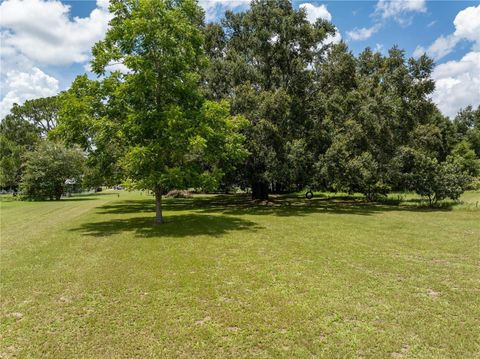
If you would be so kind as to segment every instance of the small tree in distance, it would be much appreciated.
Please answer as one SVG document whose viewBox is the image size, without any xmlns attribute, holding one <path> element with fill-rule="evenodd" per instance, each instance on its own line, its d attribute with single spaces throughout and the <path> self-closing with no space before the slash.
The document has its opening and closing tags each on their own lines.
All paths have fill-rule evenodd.
<svg viewBox="0 0 480 359">
<path fill-rule="evenodd" d="M 456 156 L 450 156 L 446 161 L 440 162 L 435 158 L 427 155 L 418 150 L 410 148 L 402 148 L 402 152 L 399 158 L 401 175 L 404 187 L 414 191 L 421 196 L 428 198 L 430 206 L 436 205 L 438 201 L 448 198 L 456 201 L 468 187 L 472 177 L 466 171 L 462 169 L 461 158 Z"/>
<path fill-rule="evenodd" d="M 41 141 L 35 150 L 26 154 L 25 159 L 26 160 L 21 182 L 20 187 L 23 196 L 29 199 L 42 199 L 59 200 L 65 189 L 65 181 L 68 179 L 74 179 L 79 181 L 83 171 L 83 154 L 79 149 L 75 148 L 68 149 L 62 144 L 49 141 Z"/>
</svg>

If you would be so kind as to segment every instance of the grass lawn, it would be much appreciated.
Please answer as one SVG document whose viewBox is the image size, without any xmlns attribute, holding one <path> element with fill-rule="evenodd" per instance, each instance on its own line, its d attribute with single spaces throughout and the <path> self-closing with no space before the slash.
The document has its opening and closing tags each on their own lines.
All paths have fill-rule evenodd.
<svg viewBox="0 0 480 359">
<path fill-rule="evenodd" d="M 165 200 L 166 225 L 153 226 L 154 199 L 136 192 L 104 193 L 97 195 L 76 197 L 55 202 L 1 201 L 1 287 L 0 358 L 252 358 L 351 358 L 479 358 L 480 352 L 480 192 L 464 194 L 464 203 L 448 208 L 432 210 L 419 208 L 416 204 L 365 204 L 358 198 L 330 198 L 319 196 L 310 201 L 297 197 L 279 197 L 270 205 L 253 205 L 243 196 L 219 197 L 211 196 Z"/>
</svg>

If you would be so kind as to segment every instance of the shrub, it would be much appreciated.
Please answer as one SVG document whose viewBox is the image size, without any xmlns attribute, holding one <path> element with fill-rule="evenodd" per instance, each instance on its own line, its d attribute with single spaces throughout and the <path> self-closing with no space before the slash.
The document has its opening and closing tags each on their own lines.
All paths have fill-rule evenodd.
<svg viewBox="0 0 480 359">
<path fill-rule="evenodd" d="M 472 177 L 472 178 L 468 186 L 468 188 L 469 190 L 480 191 L 480 176 L 476 177 Z"/>
<path fill-rule="evenodd" d="M 458 162 L 452 161 L 447 161 L 439 163 L 436 159 L 421 155 L 416 158 L 414 172 L 410 184 L 411 188 L 417 193 L 428 198 L 431 206 L 437 202 L 446 198 L 457 200 L 460 196 L 467 188 L 470 181 L 470 176 L 464 172 Z"/>
</svg>

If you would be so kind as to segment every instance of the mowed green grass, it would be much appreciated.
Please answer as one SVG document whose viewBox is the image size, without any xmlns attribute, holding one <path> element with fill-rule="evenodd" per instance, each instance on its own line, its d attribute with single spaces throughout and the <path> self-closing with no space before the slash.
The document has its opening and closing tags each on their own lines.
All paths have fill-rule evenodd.
<svg viewBox="0 0 480 359">
<path fill-rule="evenodd" d="M 310 201 L 297 197 L 278 197 L 269 205 L 255 205 L 243 196 L 211 196 L 165 200 L 166 225 L 153 226 L 154 198 L 135 192 L 108 193 L 49 202 L 2 201 L 1 206 L 1 318 L 0 358 L 267 358 L 478 358 L 480 354 L 480 205 L 480 193 L 466 193 L 463 204 L 436 210 L 420 208 L 414 203 L 395 205 L 363 203 L 359 198 L 330 198 L 319 196 Z"/>
</svg>

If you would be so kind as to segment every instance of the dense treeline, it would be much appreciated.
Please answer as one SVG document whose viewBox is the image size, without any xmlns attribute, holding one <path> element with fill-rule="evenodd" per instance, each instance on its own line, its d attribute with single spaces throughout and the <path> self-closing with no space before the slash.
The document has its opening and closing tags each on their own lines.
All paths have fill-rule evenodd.
<svg viewBox="0 0 480 359">
<path fill-rule="evenodd" d="M 254 0 L 247 11 L 239 13 L 227 11 L 219 23 L 204 24 L 202 9 L 192 0 L 152 0 L 146 1 L 112 0 L 110 9 L 114 16 L 105 39 L 93 47 L 92 69 L 100 78 L 93 80 L 80 75 L 68 90 L 56 97 L 28 101 L 22 106 L 16 105 L 0 125 L 2 142 L 0 183 L 1 187 L 22 188 L 33 197 L 46 195 L 32 191 L 31 178 L 41 178 L 32 162 L 39 157 L 53 156 L 48 145 L 37 145 L 48 140 L 64 143 L 65 158 L 79 159 L 72 151 L 83 150 L 85 164 L 81 174 L 65 165 L 63 175 L 81 179 L 85 186 L 112 185 L 122 182 L 134 187 L 152 190 L 157 196 L 157 220 L 161 222 L 161 196 L 172 188 L 193 188 L 229 191 L 234 188 L 250 189 L 254 199 L 268 199 L 268 192 L 286 192 L 306 188 L 363 193 L 371 201 L 393 190 L 415 191 L 433 202 L 447 197 L 456 199 L 479 174 L 480 142 L 480 107 L 463 109 L 452 121 L 441 114 L 430 98 L 436 85 L 430 76 L 435 63 L 425 55 L 417 59 L 406 58 L 403 50 L 393 46 L 385 56 L 368 48 L 357 56 L 352 55 L 345 43 L 333 44 L 329 41 L 336 31 L 330 22 L 319 19 L 314 23 L 309 22 L 303 9 L 295 10 L 289 0 Z M 109 71 L 114 64 L 122 64 L 127 71 Z"/>
</svg>

